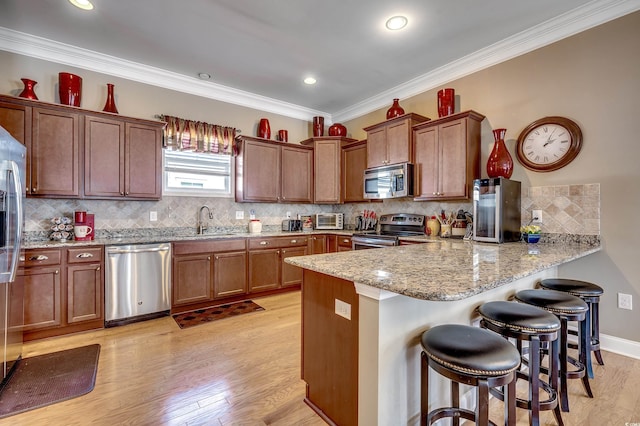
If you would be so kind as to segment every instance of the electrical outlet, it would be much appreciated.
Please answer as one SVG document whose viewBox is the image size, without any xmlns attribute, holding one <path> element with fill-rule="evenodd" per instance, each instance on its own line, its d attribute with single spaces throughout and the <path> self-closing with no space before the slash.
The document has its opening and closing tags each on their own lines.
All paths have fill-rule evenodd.
<svg viewBox="0 0 640 426">
<path fill-rule="evenodd" d="M 532 215 L 531 220 L 532 218 L 532 223 L 543 223 L 542 214 L 542 210 L 532 210 Z"/>
<path fill-rule="evenodd" d="M 236 211 L 235 217 L 237 221 L 238 220 L 244 219 L 244 211 Z"/>
<path fill-rule="evenodd" d="M 340 316 L 348 320 L 351 320 L 351 305 L 341 300 L 337 299 L 335 299 L 335 313 Z"/>
<path fill-rule="evenodd" d="M 618 293 L 618 308 L 623 309 L 632 310 L 632 295 L 628 294 L 620 293 Z"/>
<path fill-rule="evenodd" d="M 289 219 L 291 218 L 291 213 L 292 212 L 288 211 L 286 213 L 286 218 Z"/>
<path fill-rule="evenodd" d="M 153 221 L 157 221 L 157 211 L 150 211 L 149 220 L 153 222 Z"/>
<path fill-rule="evenodd" d="M 249 219 L 252 219 L 250 220 L 256 219 L 255 212 L 254 208 L 253 210 L 252 208 L 249 213 Z"/>
</svg>

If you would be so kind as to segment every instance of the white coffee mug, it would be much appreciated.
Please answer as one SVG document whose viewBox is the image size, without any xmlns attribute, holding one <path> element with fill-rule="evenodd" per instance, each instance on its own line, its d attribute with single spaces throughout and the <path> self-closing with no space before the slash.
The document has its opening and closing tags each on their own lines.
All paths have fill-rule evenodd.
<svg viewBox="0 0 640 426">
<path fill-rule="evenodd" d="M 74 233 L 76 237 L 84 238 L 85 237 L 93 230 L 91 227 L 84 225 L 77 225 L 75 226 L 74 227 Z"/>
</svg>

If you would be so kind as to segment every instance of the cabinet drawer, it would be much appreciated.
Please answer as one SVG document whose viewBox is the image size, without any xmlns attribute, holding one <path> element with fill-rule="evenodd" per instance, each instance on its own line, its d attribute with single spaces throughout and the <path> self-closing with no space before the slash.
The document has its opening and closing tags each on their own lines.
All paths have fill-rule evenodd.
<svg viewBox="0 0 640 426">
<path fill-rule="evenodd" d="M 337 240 L 338 246 L 343 247 L 347 247 L 351 248 L 352 244 L 352 240 L 350 236 L 337 236 Z"/>
<path fill-rule="evenodd" d="M 102 258 L 102 247 L 84 247 L 82 248 L 71 248 L 67 250 L 67 263 L 79 263 L 100 262 Z"/>
<path fill-rule="evenodd" d="M 198 241 L 178 242 L 173 244 L 173 254 L 176 255 L 184 254 L 205 253 L 233 251 L 241 251 L 245 250 L 245 239 L 220 239 L 218 240 L 208 240 Z"/>
<path fill-rule="evenodd" d="M 249 250 L 276 248 L 290 247 L 305 246 L 308 244 L 308 236 L 292 236 L 290 237 L 283 237 L 261 238 L 250 238 L 248 244 Z"/>
<path fill-rule="evenodd" d="M 24 255 L 24 262 L 22 262 L 22 257 L 20 263 L 26 268 L 35 266 L 52 265 L 59 265 L 61 262 L 61 252 L 59 249 L 43 250 L 37 249 L 39 250 L 25 250 Z"/>
</svg>

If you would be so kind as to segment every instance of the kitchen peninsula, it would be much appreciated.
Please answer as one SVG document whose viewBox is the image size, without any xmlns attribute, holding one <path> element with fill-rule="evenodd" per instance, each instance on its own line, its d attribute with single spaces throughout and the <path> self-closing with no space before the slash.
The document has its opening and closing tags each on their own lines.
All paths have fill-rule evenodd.
<svg viewBox="0 0 640 426">
<path fill-rule="evenodd" d="M 601 250 L 600 245 L 569 243 L 527 245 L 523 243 L 491 244 L 449 240 L 431 240 L 427 243 L 386 248 L 288 258 L 285 262 L 304 268 L 302 292 L 302 375 L 307 384 L 306 402 L 328 422 L 343 425 L 381 425 L 418 424 L 420 417 L 420 334 L 434 325 L 446 323 L 476 324 L 475 308 L 486 301 L 507 299 L 518 290 L 534 287 L 539 279 L 556 276 L 558 266 Z M 432 389 L 435 397 L 447 394 L 441 379 Z"/>
</svg>

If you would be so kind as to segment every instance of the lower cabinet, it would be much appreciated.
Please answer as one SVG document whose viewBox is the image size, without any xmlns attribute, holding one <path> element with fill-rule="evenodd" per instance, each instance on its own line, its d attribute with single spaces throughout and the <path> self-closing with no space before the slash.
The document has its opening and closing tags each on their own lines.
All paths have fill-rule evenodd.
<svg viewBox="0 0 640 426">
<path fill-rule="evenodd" d="M 26 250 L 17 275 L 22 284 L 24 297 L 24 340 L 30 340 L 104 327 L 104 295 L 103 250 L 101 246 L 61 249 L 42 249 Z"/>
<path fill-rule="evenodd" d="M 351 251 L 352 249 L 352 241 L 351 236 L 337 236 L 337 250 L 338 252 L 347 251 Z"/>
<path fill-rule="evenodd" d="M 212 253 L 204 253 L 206 254 L 182 255 L 174 255 L 173 264 L 172 306 L 191 304 L 201 302 L 207 302 L 212 300 L 213 275 L 212 270 Z M 177 251 L 178 242 L 174 246 L 174 252 Z"/>
<path fill-rule="evenodd" d="M 327 242 L 326 240 L 327 244 L 326 248 L 328 253 L 347 251 L 352 251 L 352 245 L 351 236 L 337 235 L 326 235 Z"/>
<path fill-rule="evenodd" d="M 274 237 L 249 239 L 248 267 L 249 273 L 249 292 L 253 294 L 259 292 L 297 286 L 302 283 L 302 269 L 285 263 L 284 258 L 308 254 L 309 237 L 304 236 L 294 236 L 290 237 Z"/>
<path fill-rule="evenodd" d="M 328 235 L 314 235 L 309 238 L 309 254 L 322 254 L 328 252 Z"/>
<path fill-rule="evenodd" d="M 237 252 L 218 253 L 214 254 L 214 299 L 218 299 L 233 296 L 246 294 L 247 290 L 247 275 L 246 271 L 247 259 L 247 254 L 245 250 Z"/>
</svg>

